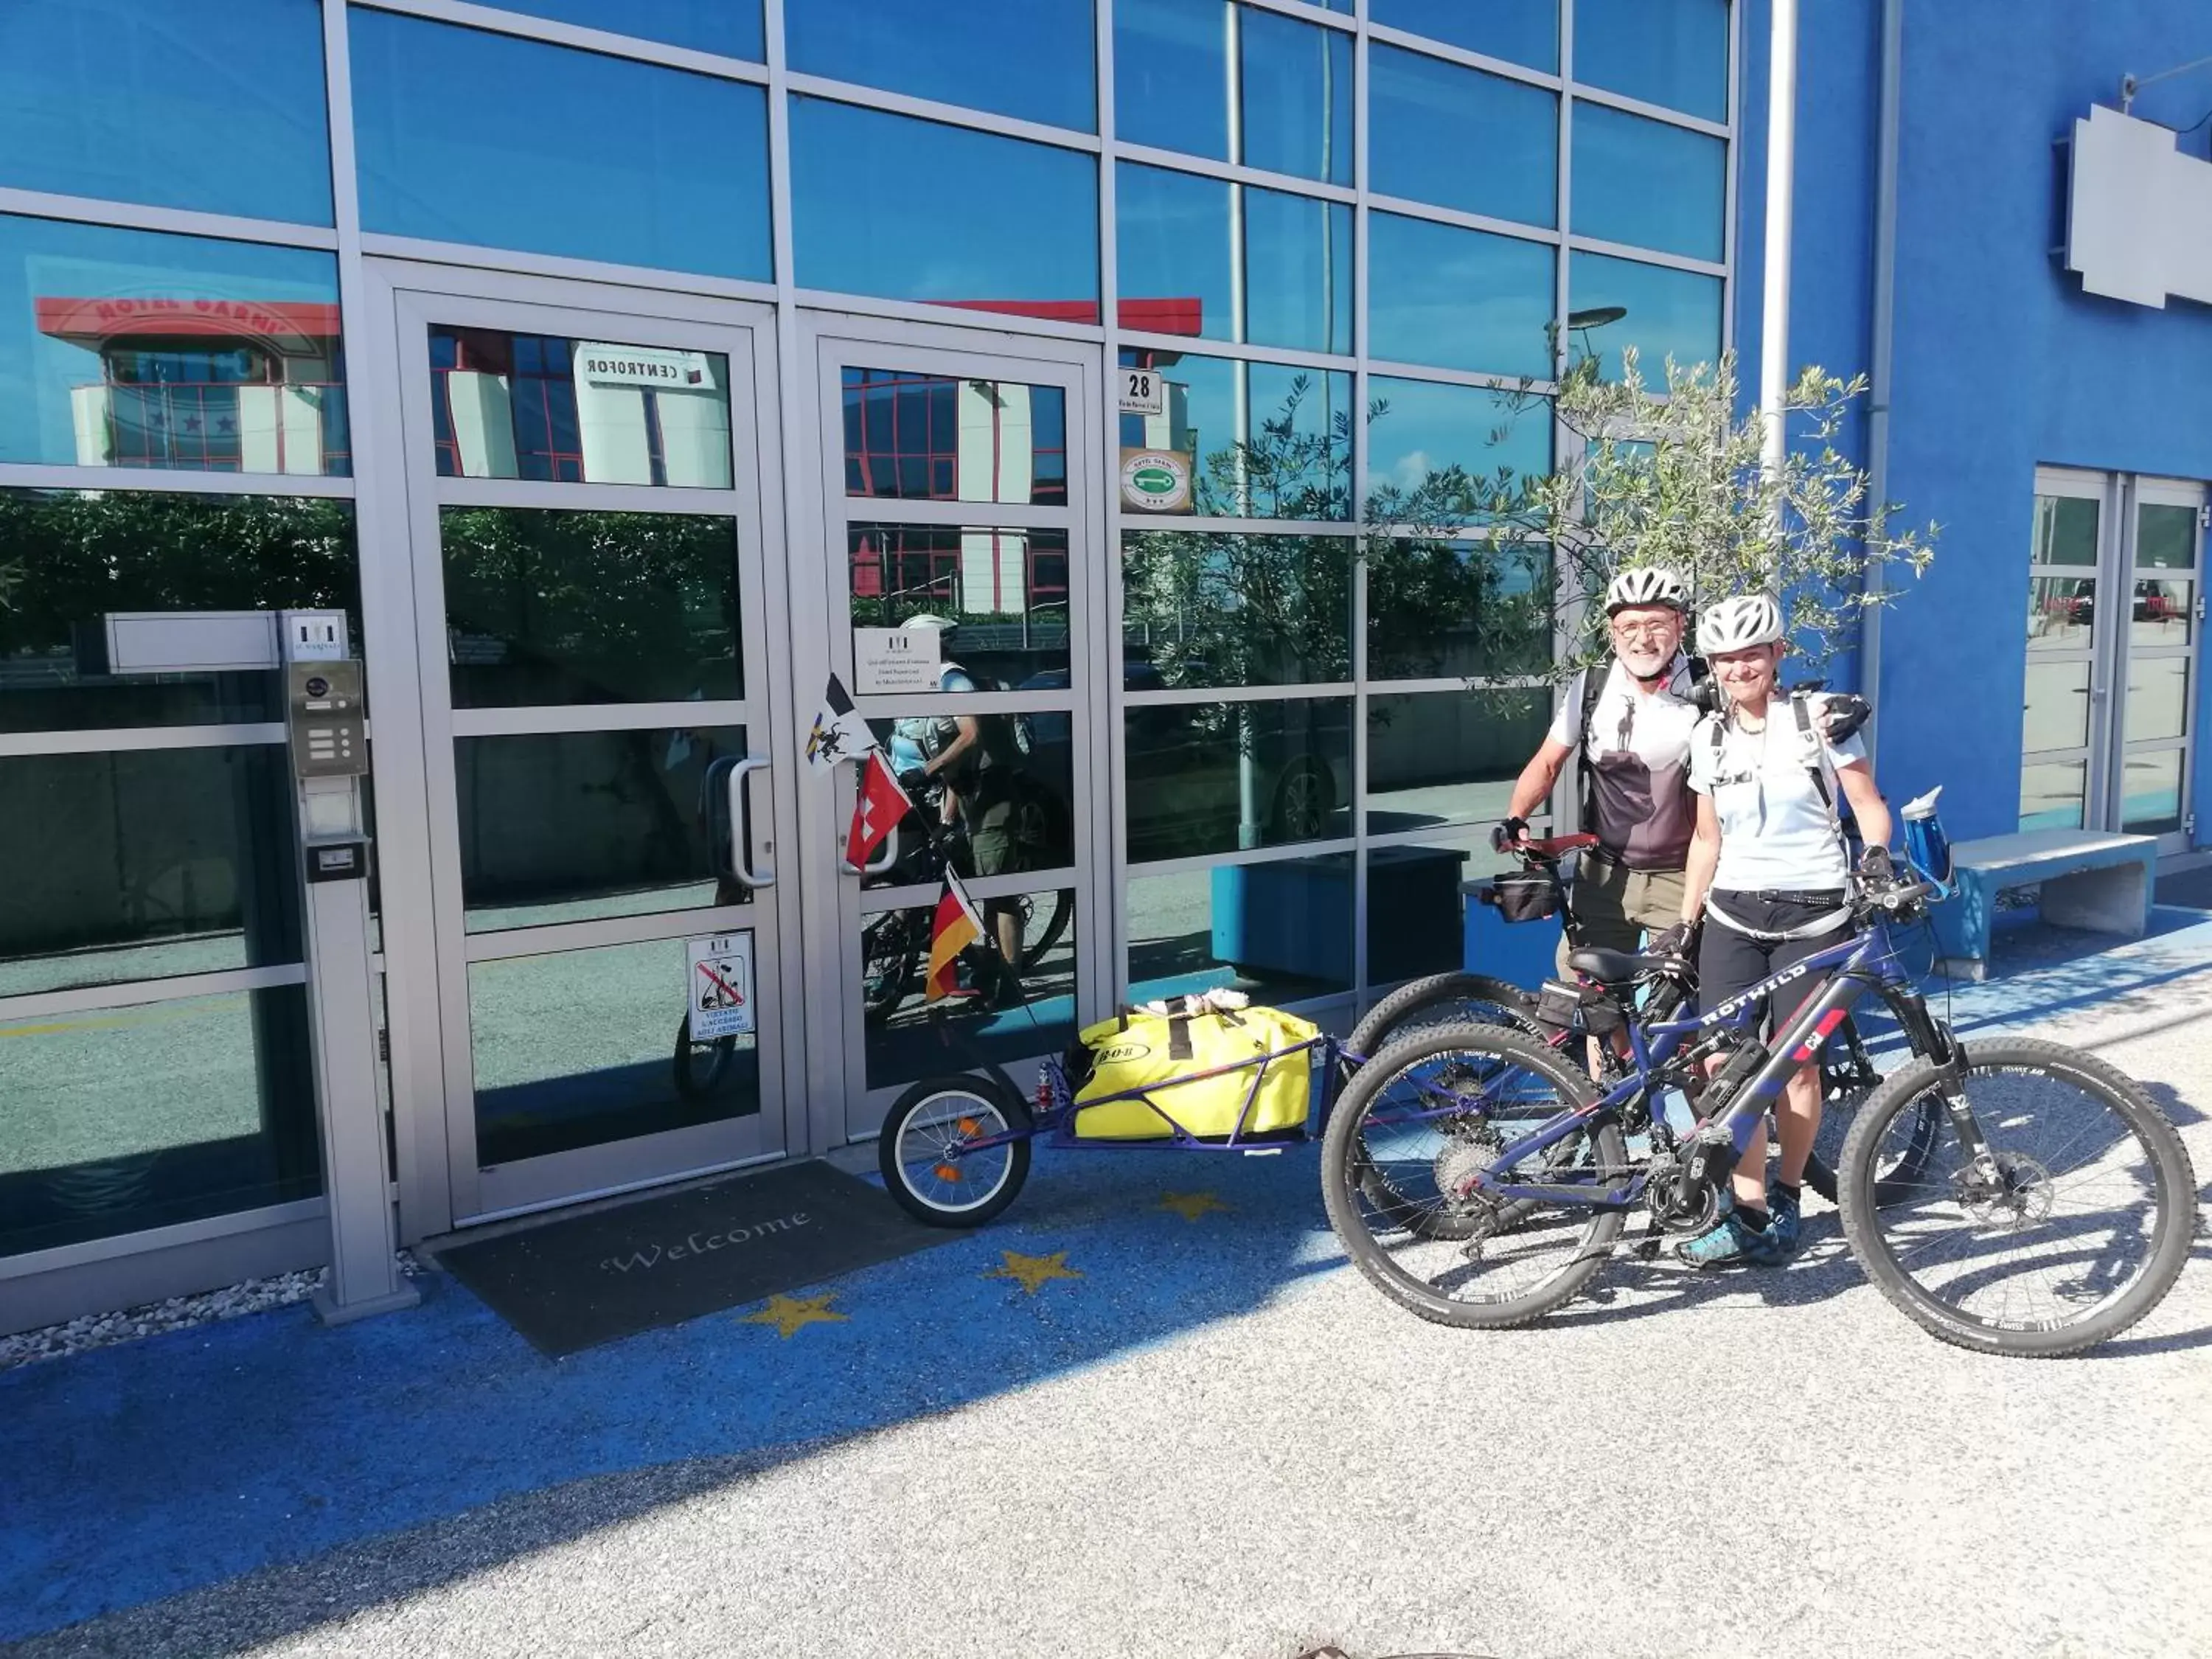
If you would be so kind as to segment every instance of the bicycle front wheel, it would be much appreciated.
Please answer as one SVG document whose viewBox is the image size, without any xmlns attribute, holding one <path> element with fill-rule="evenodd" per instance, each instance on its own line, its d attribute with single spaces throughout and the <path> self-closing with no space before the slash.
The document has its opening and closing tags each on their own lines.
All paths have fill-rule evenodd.
<svg viewBox="0 0 2212 1659">
<path fill-rule="evenodd" d="M 1970 1162 L 1948 1121 L 1947 1082 L 1929 1059 L 1916 1060 L 1879 1086 L 1861 1109 L 1843 1150 L 1841 1208 L 1850 1249 L 1891 1302 L 1931 1334 L 1960 1346 L 2031 1358 L 2074 1354 L 2124 1332 L 2157 1305 L 2177 1279 L 2190 1247 L 2195 1213 L 2194 1176 L 2181 1139 L 2140 1086 L 2103 1060 L 2057 1043 L 2029 1039 L 1963 1043 L 1963 1094 L 1988 1148 L 1983 1160 Z M 1916 1178 L 1891 1202 L 1899 1139 L 1917 1133 L 1923 1109 L 1933 1102 L 1942 1114 L 1943 1131 Z"/>
<path fill-rule="evenodd" d="M 1548 1048 L 1495 1025 L 1464 1024 L 1406 1036 L 1362 1067 L 1335 1107 L 1323 1145 L 1323 1194 L 1332 1226 L 1362 1274 L 1394 1303 L 1434 1323 L 1493 1329 L 1528 1323 L 1576 1296 L 1601 1267 L 1625 1225 L 1624 1199 L 1632 1176 L 1619 1125 L 1608 1120 L 1586 1123 L 1510 1170 L 1496 1163 L 1506 1146 L 1596 1098 L 1588 1078 Z M 1473 1188 L 1474 1177 L 1483 1173 L 1555 1189 L 1545 1201 L 1492 1199 Z"/>
</svg>

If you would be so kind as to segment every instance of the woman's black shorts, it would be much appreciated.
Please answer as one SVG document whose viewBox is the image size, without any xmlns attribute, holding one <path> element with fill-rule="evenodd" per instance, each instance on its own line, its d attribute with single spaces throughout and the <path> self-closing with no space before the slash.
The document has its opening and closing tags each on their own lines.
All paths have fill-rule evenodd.
<svg viewBox="0 0 2212 1659">
<path fill-rule="evenodd" d="M 1709 1012 L 1770 976 L 1845 941 L 1850 935 L 1843 925 L 1804 939 L 1768 944 L 1739 932 L 1709 913 L 1702 927 L 1698 958 L 1698 1000 L 1701 1011 Z M 1731 916 L 1763 933 L 1787 933 L 1833 914 L 1845 903 L 1844 894 L 1808 894 L 1788 899 L 1716 890 L 1709 896 Z M 1792 982 L 1770 1000 L 1780 1006 L 1761 1010 L 1778 1027 L 1826 981 L 1826 973 L 1814 973 Z"/>
</svg>

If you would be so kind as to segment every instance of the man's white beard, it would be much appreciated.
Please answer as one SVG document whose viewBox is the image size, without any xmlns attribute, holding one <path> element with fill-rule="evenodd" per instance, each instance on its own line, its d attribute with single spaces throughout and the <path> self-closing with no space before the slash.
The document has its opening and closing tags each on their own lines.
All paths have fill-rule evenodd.
<svg viewBox="0 0 2212 1659">
<path fill-rule="evenodd" d="M 1630 673 L 1638 678 L 1648 681 L 1659 676 L 1672 659 L 1673 652 L 1640 644 L 1633 647 L 1617 647 L 1617 654 Z"/>
</svg>

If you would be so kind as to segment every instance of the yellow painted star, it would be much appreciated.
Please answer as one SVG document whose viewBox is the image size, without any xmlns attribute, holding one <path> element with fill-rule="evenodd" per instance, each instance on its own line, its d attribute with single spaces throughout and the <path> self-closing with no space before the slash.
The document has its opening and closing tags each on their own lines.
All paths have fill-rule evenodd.
<svg viewBox="0 0 2212 1659">
<path fill-rule="evenodd" d="M 771 1297 L 758 1311 L 740 1316 L 740 1322 L 775 1326 L 781 1339 L 789 1340 L 801 1328 L 815 1322 L 846 1322 L 849 1316 L 830 1310 L 828 1304 L 836 1299 L 836 1292 L 808 1298 L 794 1298 L 781 1293 Z"/>
<path fill-rule="evenodd" d="M 1034 1296 L 1044 1283 L 1055 1279 L 1075 1279 L 1084 1276 L 1081 1272 L 1065 1266 L 1066 1251 L 1036 1257 L 1007 1251 L 1002 1252 L 1003 1266 L 981 1276 L 1018 1281 L 1027 1294 Z"/>
<path fill-rule="evenodd" d="M 1231 1207 L 1210 1193 L 1193 1193 L 1188 1194 L 1170 1192 L 1164 1195 L 1158 1207 L 1178 1213 L 1188 1222 L 1194 1222 L 1209 1212 L 1228 1212 Z"/>
</svg>

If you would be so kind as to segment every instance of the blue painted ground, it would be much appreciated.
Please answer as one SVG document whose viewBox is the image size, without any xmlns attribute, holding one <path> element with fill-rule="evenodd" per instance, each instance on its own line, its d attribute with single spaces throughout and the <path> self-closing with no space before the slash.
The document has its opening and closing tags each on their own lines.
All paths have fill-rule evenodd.
<svg viewBox="0 0 2212 1659">
<path fill-rule="evenodd" d="M 0 1643 L 581 1478 L 706 1457 L 803 1455 L 811 1447 L 1061 1375 L 1251 1309 L 1341 1262 L 1322 1216 L 1310 1149 L 1262 1159 L 1139 1153 L 1042 1156 L 1027 1192 L 999 1225 L 812 1291 L 844 1320 L 809 1323 L 787 1337 L 733 1310 L 556 1362 L 544 1359 L 453 1280 L 439 1276 L 421 1310 L 327 1331 L 297 1308 L 0 1372 Z M 1957 988 L 1953 1013 L 1965 1032 L 2140 998 L 2185 975 L 2212 971 L 2212 915 L 2161 909 L 2151 938 L 2112 951 L 2093 937 L 2037 929 L 2002 938 L 1991 984 Z M 1043 1279 L 1031 1292 L 1005 1273 L 1006 1251 L 1033 1260 L 1058 1255 L 1081 1279 Z M 1167 1194 L 1212 1193 L 1223 1209 L 1163 1207 Z"/>
</svg>

